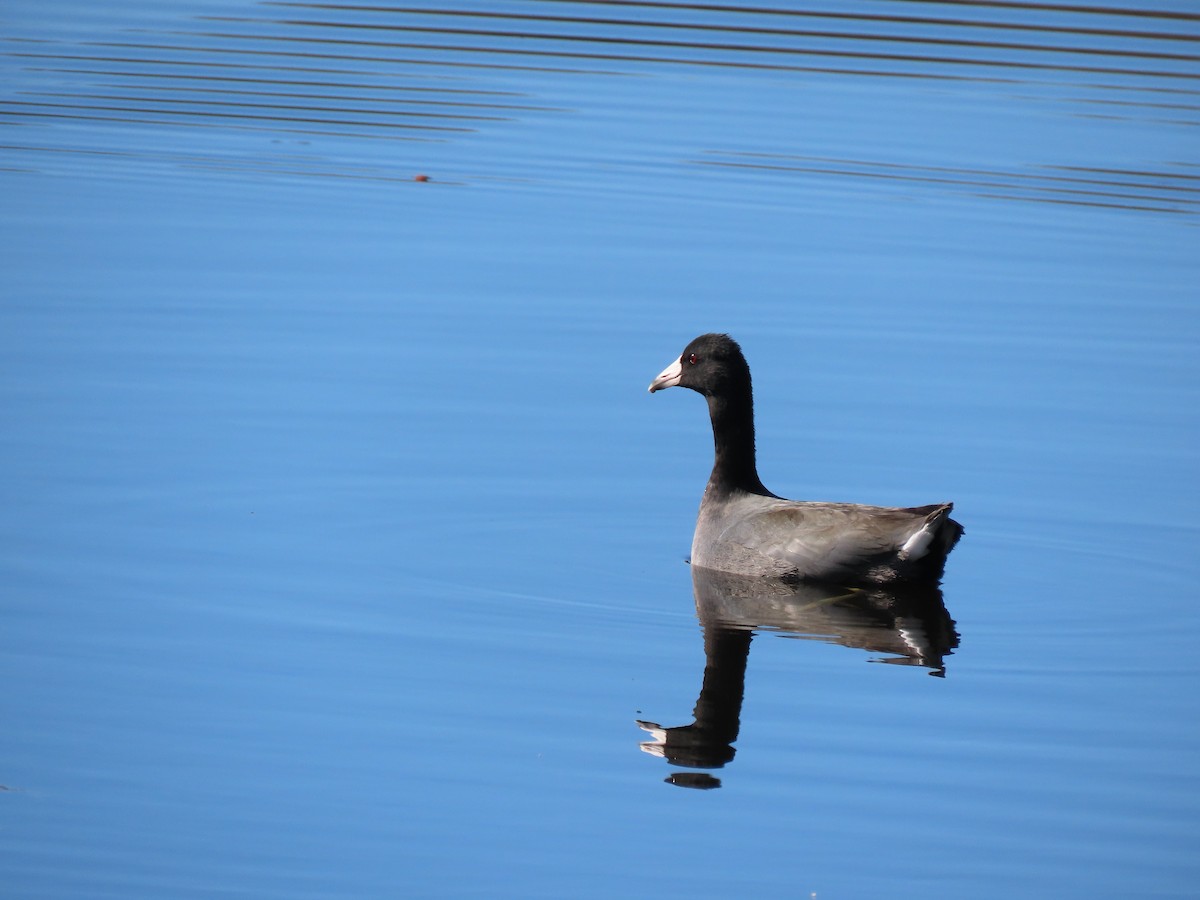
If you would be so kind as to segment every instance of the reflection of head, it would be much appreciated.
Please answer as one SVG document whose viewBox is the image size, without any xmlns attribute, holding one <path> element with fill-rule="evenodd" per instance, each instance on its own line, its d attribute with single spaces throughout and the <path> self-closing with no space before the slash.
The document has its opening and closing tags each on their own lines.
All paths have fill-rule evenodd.
<svg viewBox="0 0 1200 900">
<path fill-rule="evenodd" d="M 738 735 L 746 669 L 752 632 L 745 629 L 706 625 L 704 629 L 705 667 L 700 694 L 693 711 L 694 722 L 690 725 L 665 728 L 655 723 L 639 721 L 638 725 L 654 739 L 640 744 L 643 751 L 663 758 L 674 765 L 704 768 L 719 768 L 731 761 L 736 751 L 732 745 Z"/>
</svg>

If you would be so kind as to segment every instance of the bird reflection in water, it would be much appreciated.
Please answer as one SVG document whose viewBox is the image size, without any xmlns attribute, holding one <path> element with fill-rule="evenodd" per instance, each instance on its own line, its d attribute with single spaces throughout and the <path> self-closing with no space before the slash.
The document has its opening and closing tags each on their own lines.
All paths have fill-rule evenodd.
<svg viewBox="0 0 1200 900">
<path fill-rule="evenodd" d="M 673 765 L 696 769 L 719 769 L 734 759 L 751 641 L 756 630 L 768 630 L 794 637 L 823 640 L 886 655 L 873 661 L 929 668 L 932 676 L 944 677 L 944 660 L 958 645 L 958 635 L 936 584 L 854 588 L 810 583 L 793 584 L 778 580 L 735 575 L 692 566 L 696 608 L 704 634 L 705 668 L 692 724 L 670 727 L 640 720 L 636 723 L 652 738 L 640 744 L 642 751 L 664 758 Z M 705 772 L 673 772 L 665 781 L 678 786 L 702 789 L 720 788 L 721 780 Z"/>
</svg>

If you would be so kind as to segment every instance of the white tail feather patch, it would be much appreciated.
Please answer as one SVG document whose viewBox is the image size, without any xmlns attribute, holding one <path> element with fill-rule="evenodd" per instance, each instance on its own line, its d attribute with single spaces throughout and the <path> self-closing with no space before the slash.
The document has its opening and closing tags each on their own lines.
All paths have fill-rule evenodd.
<svg viewBox="0 0 1200 900">
<path fill-rule="evenodd" d="M 920 559 L 927 553 L 936 533 L 936 527 L 941 519 L 936 519 L 932 521 L 927 521 L 919 530 L 909 537 L 900 550 L 901 558 Z"/>
</svg>

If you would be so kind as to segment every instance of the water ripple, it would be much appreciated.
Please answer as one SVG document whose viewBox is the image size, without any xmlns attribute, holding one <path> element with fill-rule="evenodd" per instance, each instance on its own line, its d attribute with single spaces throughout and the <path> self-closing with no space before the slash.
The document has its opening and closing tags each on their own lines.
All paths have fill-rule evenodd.
<svg viewBox="0 0 1200 900">
<path fill-rule="evenodd" d="M 572 114 L 563 103 L 538 99 L 559 74 L 654 77 L 654 73 L 687 66 L 780 73 L 789 78 L 880 78 L 1027 86 L 1029 93 L 1064 104 L 1069 113 L 1192 127 L 1200 124 L 1200 12 L 1016 2 L 892 2 L 800 9 L 628 0 L 521 0 L 501 9 L 273 0 L 218 15 L 196 15 L 169 27 L 146 24 L 80 38 L 53 31 L 10 38 L 3 59 L 22 68 L 0 94 L 0 127 L 89 121 L 119 127 L 218 129 L 425 143 L 455 141 L 539 117 Z M 1194 182 L 1174 163 L 1136 174 L 1054 170 L 1052 166 L 1079 160 L 1047 160 L 1047 169 L 1003 171 L 715 151 L 696 161 L 705 166 L 914 183 L 990 197 L 1194 214 Z M 78 137 L 63 133 L 52 139 L 9 143 L 17 159 L 0 162 L 18 170 L 51 156 L 15 147 L 56 146 Z M 77 146 L 77 150 L 151 154 L 140 139 L 116 146 L 110 129 L 104 146 Z M 325 162 L 323 176 L 343 165 L 349 178 L 373 168 Z"/>
<path fill-rule="evenodd" d="M 1200 210 L 1200 177 L 1182 169 L 1154 171 L 1137 171 L 1047 166 L 1034 170 L 1020 168 L 1000 169 L 907 165 L 884 161 L 794 156 L 777 154 L 712 151 L 709 157 L 694 161 L 700 165 L 764 171 L 786 175 L 815 176 L 916 183 L 948 190 L 962 190 L 993 198 L 1132 209 L 1168 213 L 1194 213 Z"/>
</svg>

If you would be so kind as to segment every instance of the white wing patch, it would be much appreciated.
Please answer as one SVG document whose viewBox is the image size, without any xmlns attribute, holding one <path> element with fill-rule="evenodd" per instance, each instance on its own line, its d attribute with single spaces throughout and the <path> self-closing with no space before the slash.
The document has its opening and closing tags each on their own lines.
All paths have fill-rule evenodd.
<svg viewBox="0 0 1200 900">
<path fill-rule="evenodd" d="M 907 539 L 901 548 L 899 554 L 902 559 L 919 559 L 926 555 L 933 540 L 936 532 L 936 527 L 940 522 L 940 518 L 935 518 L 930 521 L 926 521 L 921 528 Z"/>
</svg>

